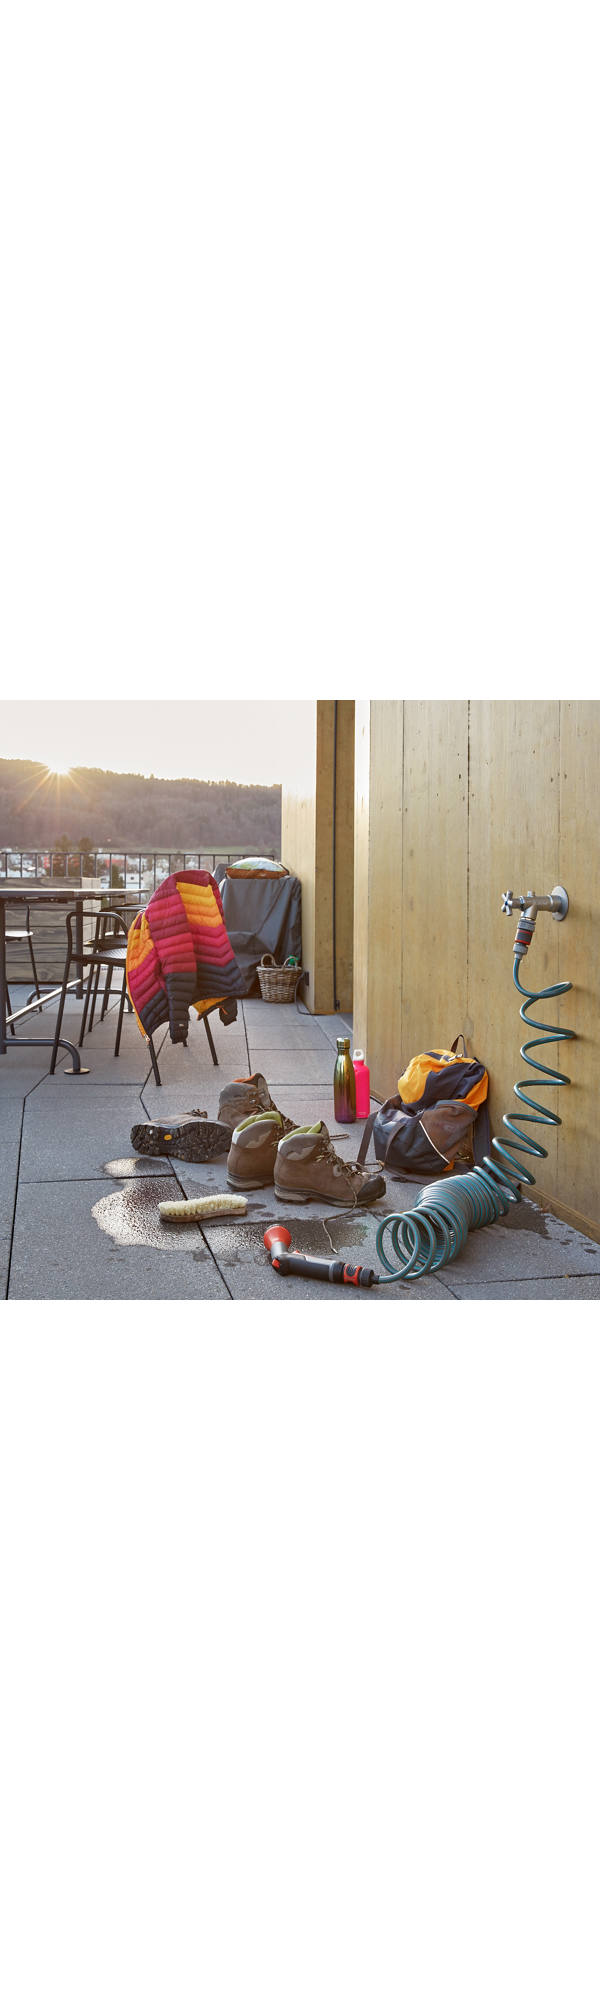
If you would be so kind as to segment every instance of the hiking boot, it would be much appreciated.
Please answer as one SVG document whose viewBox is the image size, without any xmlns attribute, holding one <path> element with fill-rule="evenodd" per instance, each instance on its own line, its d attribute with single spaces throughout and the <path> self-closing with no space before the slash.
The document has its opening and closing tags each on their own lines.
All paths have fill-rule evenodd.
<svg viewBox="0 0 600 2000">
<path fill-rule="evenodd" d="M 342 1206 L 366 1205 L 379 1199 L 386 1193 L 386 1181 L 381 1173 L 340 1158 L 333 1148 L 327 1127 L 320 1121 L 314 1125 L 296 1128 L 279 1143 L 275 1160 L 274 1181 L 276 1198 L 303 1202 L 312 1198 Z"/>
<path fill-rule="evenodd" d="M 282 1115 L 275 1108 L 246 1118 L 234 1129 L 227 1164 L 227 1183 L 233 1188 L 241 1190 L 263 1187 L 273 1183 L 278 1144 L 284 1133 L 284 1121 Z"/>
<path fill-rule="evenodd" d="M 219 1098 L 218 1118 L 220 1122 L 227 1125 L 232 1132 L 237 1126 L 251 1117 L 268 1112 L 278 1111 L 273 1103 L 266 1080 L 261 1073 L 255 1073 L 248 1078 L 236 1079 L 222 1090 Z M 279 1136 L 293 1129 L 293 1121 L 278 1113 L 282 1121 L 282 1128 Z"/>
<path fill-rule="evenodd" d="M 176 1120 L 156 1122 L 133 1126 L 131 1133 L 131 1143 L 136 1152 L 155 1157 L 174 1157 L 189 1162 L 206 1162 L 227 1152 L 231 1141 L 230 1129 L 224 1123 L 207 1121 L 206 1114 L 198 1115 L 193 1113 L 185 1116 L 179 1115 Z"/>
</svg>

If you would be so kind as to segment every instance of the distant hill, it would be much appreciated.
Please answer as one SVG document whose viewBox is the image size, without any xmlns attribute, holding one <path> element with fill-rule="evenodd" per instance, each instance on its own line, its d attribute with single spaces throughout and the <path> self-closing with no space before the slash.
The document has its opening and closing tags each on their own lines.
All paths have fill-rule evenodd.
<svg viewBox="0 0 600 2000">
<path fill-rule="evenodd" d="M 48 776 L 47 767 L 40 763 L 0 758 L 0 847 L 47 849 L 66 835 L 74 847 L 111 848 L 115 852 L 171 851 L 243 846 L 250 853 L 273 852 L 279 857 L 281 837 L 281 788 L 187 779 L 174 780 L 74 767 L 68 777 Z"/>
</svg>

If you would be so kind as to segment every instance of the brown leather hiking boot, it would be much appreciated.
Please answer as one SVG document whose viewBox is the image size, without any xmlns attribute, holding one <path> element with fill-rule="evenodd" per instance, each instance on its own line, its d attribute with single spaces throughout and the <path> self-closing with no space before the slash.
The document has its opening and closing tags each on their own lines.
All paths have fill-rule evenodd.
<svg viewBox="0 0 600 2000">
<path fill-rule="evenodd" d="M 243 1120 L 234 1130 L 227 1163 L 227 1178 L 229 1186 L 241 1190 L 263 1187 L 273 1183 L 275 1162 L 279 1140 L 284 1136 L 284 1121 L 281 1113 L 274 1108 Z"/>
<path fill-rule="evenodd" d="M 249 1118 L 267 1112 L 272 1112 L 278 1110 L 271 1098 L 266 1080 L 262 1074 L 257 1072 L 246 1078 L 236 1079 L 222 1089 L 219 1100 L 218 1117 L 219 1123 L 227 1125 L 232 1131 L 240 1124 Z M 278 1113 L 282 1121 L 280 1135 L 293 1129 L 293 1121 Z"/>
<path fill-rule="evenodd" d="M 380 1171 L 359 1166 L 353 1161 L 341 1159 L 335 1151 L 325 1124 L 320 1120 L 316 1125 L 296 1128 L 281 1140 L 277 1148 L 274 1171 L 275 1192 L 278 1198 L 303 1202 L 312 1198 L 342 1206 L 368 1205 L 386 1193 L 386 1182 Z"/>
</svg>

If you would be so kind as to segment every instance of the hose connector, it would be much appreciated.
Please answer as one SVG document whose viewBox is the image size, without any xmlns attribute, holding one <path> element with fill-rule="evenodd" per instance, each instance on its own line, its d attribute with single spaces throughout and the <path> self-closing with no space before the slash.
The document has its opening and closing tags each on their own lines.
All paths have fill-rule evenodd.
<svg viewBox="0 0 600 2000">
<path fill-rule="evenodd" d="M 520 916 L 513 946 L 514 956 L 518 959 L 524 958 L 534 935 L 536 918 L 528 914 Z"/>
</svg>

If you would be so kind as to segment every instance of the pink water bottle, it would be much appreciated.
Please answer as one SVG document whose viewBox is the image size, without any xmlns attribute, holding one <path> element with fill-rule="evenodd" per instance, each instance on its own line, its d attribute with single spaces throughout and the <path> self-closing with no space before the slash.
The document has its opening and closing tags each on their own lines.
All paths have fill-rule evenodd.
<svg viewBox="0 0 600 2000">
<path fill-rule="evenodd" d="M 370 1072 L 364 1058 L 364 1050 L 358 1049 L 353 1052 L 353 1064 L 356 1081 L 356 1115 L 358 1119 L 368 1117 L 370 1113 Z"/>
</svg>

